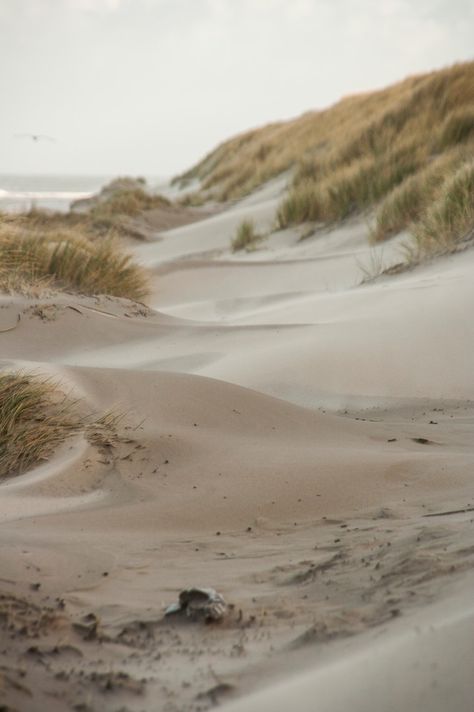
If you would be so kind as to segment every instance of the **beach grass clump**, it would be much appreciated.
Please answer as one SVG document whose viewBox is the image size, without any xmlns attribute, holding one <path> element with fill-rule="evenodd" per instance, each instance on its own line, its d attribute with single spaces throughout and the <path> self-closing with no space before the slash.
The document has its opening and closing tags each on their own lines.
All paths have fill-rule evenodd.
<svg viewBox="0 0 474 712">
<path fill-rule="evenodd" d="M 432 202 L 414 225 L 412 230 L 413 246 L 413 259 L 419 261 L 425 258 L 449 252 L 457 249 L 463 245 L 474 241 L 474 159 L 467 162 L 445 180 L 437 194 L 436 199 Z"/>
<path fill-rule="evenodd" d="M 118 216 L 126 216 L 133 217 L 145 211 L 157 208 L 166 207 L 170 205 L 170 201 L 163 196 L 150 194 L 142 188 L 138 187 L 134 188 L 128 188 L 111 192 L 107 197 L 100 201 L 91 209 L 90 214 L 93 219 L 98 220 Z"/>
<path fill-rule="evenodd" d="M 414 173 L 420 166 L 420 159 L 413 147 L 403 147 L 393 151 L 388 151 L 380 156 L 376 155 L 359 158 L 346 167 L 342 167 L 334 176 L 328 176 L 323 187 L 325 194 L 323 220 L 340 220 L 375 204 L 397 186 L 408 176 Z"/>
<path fill-rule="evenodd" d="M 167 198 L 158 194 L 151 194 L 140 185 L 132 187 L 125 186 L 121 188 L 120 179 L 115 189 L 110 188 L 117 184 L 114 182 L 106 187 L 99 195 L 96 200 L 86 207 L 80 215 L 82 219 L 91 231 L 97 234 L 102 235 L 111 229 L 120 234 L 134 236 L 134 231 L 130 229 L 130 220 L 137 217 L 150 210 L 170 207 L 171 203 Z M 74 211 L 70 214 L 74 216 Z"/>
<path fill-rule="evenodd" d="M 425 168 L 409 176 L 391 192 L 386 197 L 377 208 L 375 215 L 375 221 L 370 237 L 372 242 L 380 242 L 406 229 L 420 217 L 434 198 L 438 189 L 448 177 L 465 163 L 465 152 L 461 149 L 455 148 L 432 159 Z"/>
<path fill-rule="evenodd" d="M 173 205 L 166 197 L 151 192 L 147 189 L 145 180 L 141 178 L 134 178 L 122 177 L 114 180 L 102 188 L 100 194 L 87 198 L 82 198 L 72 203 L 71 208 L 68 212 L 55 212 L 34 207 L 27 212 L 22 214 L 21 218 L 28 227 L 49 230 L 79 228 L 91 238 L 101 238 L 112 230 L 121 236 L 137 237 L 137 231 L 133 227 L 131 219 L 136 218 L 151 210 L 167 208 Z"/>
<path fill-rule="evenodd" d="M 377 210 L 375 218 L 375 222 L 370 234 L 371 243 L 381 242 L 399 233 L 413 222 L 420 214 L 430 194 L 429 183 L 423 175 L 416 174 L 410 176 L 388 195 Z"/>
<path fill-rule="evenodd" d="M 424 159 L 423 154 L 408 143 L 380 155 L 371 155 L 355 158 L 348 164 L 337 162 L 335 167 L 319 168 L 318 175 L 322 177 L 315 181 L 307 178 L 301 181 L 298 177 L 289 193 L 283 200 L 277 212 L 277 224 L 281 228 L 309 221 L 331 222 L 344 219 L 375 204 L 411 175 L 417 171 Z"/>
<path fill-rule="evenodd" d="M 64 395 L 51 380 L 42 380 L 38 377 L 21 373 L 0 373 L 0 478 L 22 473 L 32 466 L 48 458 L 57 446 L 82 426 L 82 419 L 76 409 L 76 404 Z"/>
<path fill-rule="evenodd" d="M 293 187 L 279 205 L 276 217 L 277 226 L 282 229 L 292 225 L 321 219 L 322 211 L 322 193 L 316 184 L 309 180 L 306 180 Z"/>
<path fill-rule="evenodd" d="M 263 235 L 257 231 L 254 221 L 246 218 L 238 226 L 231 242 L 231 248 L 233 252 L 244 250 L 250 251 L 256 247 L 258 243 L 264 239 Z"/>
<path fill-rule="evenodd" d="M 99 240 L 91 240 L 83 236 L 79 230 L 41 231 L 26 230 L 20 221 L 19 225 L 7 221 L 0 225 L 0 289 L 7 291 L 25 291 L 29 287 L 43 284 L 58 289 L 75 291 L 86 294 L 104 294 L 138 300 L 142 300 L 148 292 L 146 274 L 142 269 L 133 263 L 131 256 L 122 252 L 113 236 Z"/>
<path fill-rule="evenodd" d="M 17 224 L 22 223 L 30 229 L 54 230 L 60 228 L 82 227 L 87 228 L 87 221 L 83 215 L 70 212 L 55 212 L 43 209 L 33 206 L 27 211 L 17 216 Z"/>
</svg>

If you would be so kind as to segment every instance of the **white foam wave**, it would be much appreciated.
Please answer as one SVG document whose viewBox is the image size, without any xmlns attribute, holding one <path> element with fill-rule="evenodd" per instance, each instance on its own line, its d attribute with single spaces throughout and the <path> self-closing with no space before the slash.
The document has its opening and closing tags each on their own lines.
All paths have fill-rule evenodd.
<svg viewBox="0 0 474 712">
<path fill-rule="evenodd" d="M 94 192 L 60 191 L 9 191 L 0 189 L 0 199 L 11 200 L 70 200 L 68 201 L 91 197 Z"/>
</svg>

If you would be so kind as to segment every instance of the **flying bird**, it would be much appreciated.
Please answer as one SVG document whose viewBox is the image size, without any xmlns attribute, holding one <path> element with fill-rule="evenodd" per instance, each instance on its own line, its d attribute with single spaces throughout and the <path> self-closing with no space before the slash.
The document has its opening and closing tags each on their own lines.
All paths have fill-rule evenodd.
<svg viewBox="0 0 474 712">
<path fill-rule="evenodd" d="M 43 140 L 54 142 L 57 140 L 53 137 L 47 135 L 39 134 L 33 134 L 25 133 L 23 134 L 15 134 L 15 138 L 27 138 L 33 140 L 33 142 L 37 142 Z"/>
</svg>

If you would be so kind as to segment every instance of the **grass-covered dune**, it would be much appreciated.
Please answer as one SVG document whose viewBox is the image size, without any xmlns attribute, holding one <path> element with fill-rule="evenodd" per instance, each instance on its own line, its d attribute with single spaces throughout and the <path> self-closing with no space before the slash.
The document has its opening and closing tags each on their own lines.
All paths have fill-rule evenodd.
<svg viewBox="0 0 474 712">
<path fill-rule="evenodd" d="M 148 211 L 171 208 L 172 203 L 162 195 L 150 192 L 144 179 L 138 179 L 123 177 L 114 180 L 102 188 L 98 194 L 88 198 L 78 200 L 73 203 L 70 210 L 66 213 L 54 212 L 33 208 L 23 216 L 29 225 L 46 229 L 78 227 L 94 235 L 101 236 L 113 229 L 118 235 L 136 237 L 138 232 L 130 223 L 130 218 L 137 218 Z"/>
<path fill-rule="evenodd" d="M 266 181 L 290 169 L 292 173 L 289 189 L 278 209 L 277 222 L 281 228 L 306 222 L 332 222 L 369 209 L 376 214 L 371 238 L 375 241 L 383 240 L 410 226 L 414 237 L 413 250 L 419 254 L 443 251 L 465 238 L 472 220 L 474 199 L 471 188 L 474 153 L 474 61 L 430 73 L 412 77 L 383 90 L 346 97 L 327 110 L 311 112 L 291 121 L 271 125 L 242 134 L 222 144 L 188 172 L 176 178 L 179 183 L 199 178 L 202 190 L 193 199 L 207 197 L 222 200 L 240 197 Z"/>
<path fill-rule="evenodd" d="M 137 178 L 122 177 L 109 182 L 96 196 L 76 201 L 71 207 L 69 218 L 73 220 L 86 220 L 97 230 L 113 228 L 127 233 L 127 227 L 123 223 L 123 218 L 135 217 L 147 211 L 159 208 L 167 208 L 171 206 L 170 201 L 162 195 L 150 192 L 147 187 L 145 179 Z"/>
</svg>

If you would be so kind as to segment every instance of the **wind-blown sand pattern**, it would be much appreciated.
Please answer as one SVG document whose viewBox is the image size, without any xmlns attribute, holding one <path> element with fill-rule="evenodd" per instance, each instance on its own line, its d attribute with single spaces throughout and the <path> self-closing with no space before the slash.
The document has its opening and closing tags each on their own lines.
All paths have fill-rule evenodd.
<svg viewBox="0 0 474 712">
<path fill-rule="evenodd" d="M 252 711 L 427 710 L 472 711 L 474 520 L 473 460 L 474 388 L 472 361 L 474 334 L 469 308 L 474 298 L 474 252 L 457 253 L 405 273 L 362 283 L 362 268 L 381 261 L 368 246 L 366 221 L 355 220 L 299 243 L 299 229 L 277 232 L 253 252 L 232 254 L 229 243 L 241 219 L 250 217 L 262 231 L 270 229 L 285 181 L 278 179 L 217 215 L 169 231 L 135 248 L 135 258 L 151 269 L 153 290 L 149 309 L 123 299 L 60 294 L 41 298 L 1 296 L 0 333 L 2 367 L 52 375 L 97 414 L 114 408 L 126 414 L 111 440 L 73 435 L 47 463 L 1 484 L 0 693 L 4 710 L 191 711 L 222 705 L 222 710 Z M 231 609 L 223 622 L 212 624 L 163 617 L 165 608 L 190 586 L 214 587 L 225 597 Z M 398 262 L 401 236 L 375 249 L 386 267 Z"/>
</svg>

